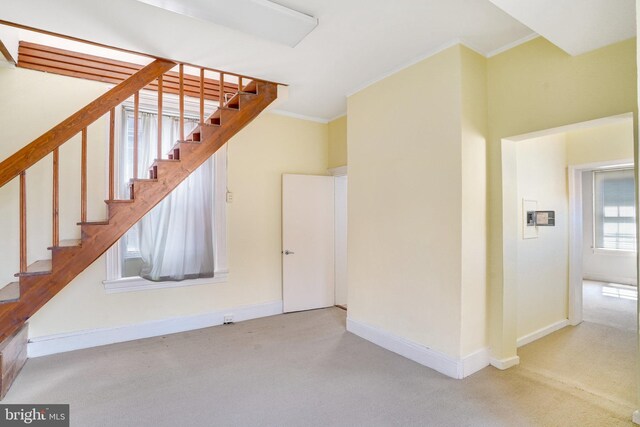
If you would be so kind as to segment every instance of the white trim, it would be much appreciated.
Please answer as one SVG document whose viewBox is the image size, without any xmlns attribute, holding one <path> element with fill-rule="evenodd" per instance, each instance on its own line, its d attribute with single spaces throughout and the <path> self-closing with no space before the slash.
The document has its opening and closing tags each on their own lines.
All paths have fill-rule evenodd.
<svg viewBox="0 0 640 427">
<path fill-rule="evenodd" d="M 520 361 L 519 356 L 513 356 L 513 357 L 502 359 L 490 358 L 490 364 L 496 368 L 501 370 L 505 370 L 515 366 L 519 365 Z"/>
<path fill-rule="evenodd" d="M 324 118 L 313 116 L 309 116 L 278 109 L 271 109 L 273 110 L 268 110 L 268 112 L 287 117 L 303 120 L 315 122 L 325 124 L 329 123 L 329 120 Z"/>
<path fill-rule="evenodd" d="M 473 374 L 490 365 L 490 353 L 488 348 L 483 348 L 472 353 L 462 358 L 462 379 Z"/>
<path fill-rule="evenodd" d="M 609 275 L 604 275 L 589 273 L 585 273 L 583 278 L 586 280 L 609 283 L 621 284 L 635 287 L 637 286 L 636 279 L 632 277 L 613 276 Z"/>
<path fill-rule="evenodd" d="M 603 248 L 592 248 L 592 252 L 595 254 L 616 257 L 636 257 L 638 253 L 634 250 L 609 249 Z"/>
<path fill-rule="evenodd" d="M 583 221 L 582 174 L 583 170 L 578 166 L 568 166 L 568 173 L 569 222 L 569 286 L 568 319 L 569 324 L 575 326 L 581 323 L 583 318 Z"/>
<path fill-rule="evenodd" d="M 462 359 L 453 358 L 443 353 L 370 325 L 347 317 L 347 331 L 390 351 L 400 355 L 455 379 L 461 379 L 489 365 L 488 349 L 482 349 L 469 355 Z"/>
<path fill-rule="evenodd" d="M 348 169 L 346 164 L 345 166 L 334 167 L 336 168 L 327 169 L 330 174 L 330 175 L 338 177 L 339 176 L 347 176 Z"/>
<path fill-rule="evenodd" d="M 282 301 L 274 301 L 268 303 L 237 307 L 195 315 L 164 319 L 119 327 L 78 331 L 74 332 L 33 338 L 29 340 L 27 349 L 29 358 L 37 357 L 122 342 L 188 331 L 215 326 L 222 325 L 225 316 L 232 315 L 235 322 L 282 314 Z"/>
<path fill-rule="evenodd" d="M 347 112 L 343 112 L 329 119 L 329 122 L 332 122 L 343 117 L 347 116 Z"/>
<path fill-rule="evenodd" d="M 543 337 L 559 330 L 569 325 L 569 319 L 564 319 L 554 323 L 517 339 L 517 348 L 521 347 L 537 340 Z"/>
<path fill-rule="evenodd" d="M 225 283 L 228 281 L 228 272 L 214 273 L 214 277 L 210 278 L 205 278 L 177 281 L 169 281 L 159 282 L 149 281 L 143 278 L 137 276 L 103 281 L 104 287 L 107 294 L 142 291 L 159 289 L 175 288 L 202 285 Z"/>
<path fill-rule="evenodd" d="M 513 42 L 509 43 L 486 54 L 486 58 L 490 58 L 499 54 L 505 52 L 514 48 L 520 45 L 540 37 L 540 35 L 534 32 L 526 36 Z"/>
</svg>

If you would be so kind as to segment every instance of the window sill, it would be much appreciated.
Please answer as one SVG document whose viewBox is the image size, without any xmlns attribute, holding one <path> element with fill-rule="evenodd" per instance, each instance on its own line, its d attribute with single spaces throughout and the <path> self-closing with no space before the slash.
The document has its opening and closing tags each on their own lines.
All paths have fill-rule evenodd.
<svg viewBox="0 0 640 427">
<path fill-rule="evenodd" d="M 214 273 L 214 277 L 179 281 L 155 282 L 149 281 L 139 277 L 130 277 L 103 281 L 105 291 L 110 294 L 113 293 L 132 292 L 152 290 L 174 288 L 221 283 L 226 283 L 228 280 L 228 271 Z"/>
<path fill-rule="evenodd" d="M 592 252 L 595 254 L 600 255 L 614 256 L 623 257 L 635 257 L 636 255 L 636 251 L 621 250 L 611 249 L 596 248 L 592 248 Z"/>
</svg>

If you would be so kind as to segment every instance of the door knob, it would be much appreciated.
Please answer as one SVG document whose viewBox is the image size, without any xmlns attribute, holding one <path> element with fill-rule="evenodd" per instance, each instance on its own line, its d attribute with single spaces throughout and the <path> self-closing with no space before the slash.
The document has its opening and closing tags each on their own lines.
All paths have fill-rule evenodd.
<svg viewBox="0 0 640 427">
<path fill-rule="evenodd" d="M 286 249 L 283 253 L 286 255 L 290 255 L 295 253 L 294 252 L 287 250 Z"/>
</svg>

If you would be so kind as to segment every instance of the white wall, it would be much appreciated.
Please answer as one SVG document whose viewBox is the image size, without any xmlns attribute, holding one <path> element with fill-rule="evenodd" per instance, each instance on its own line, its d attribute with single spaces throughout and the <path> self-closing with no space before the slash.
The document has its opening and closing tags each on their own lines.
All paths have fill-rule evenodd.
<svg viewBox="0 0 640 427">
<path fill-rule="evenodd" d="M 568 201 L 566 167 L 567 162 L 565 140 L 565 134 L 546 137 L 516 142 L 518 223 L 517 261 L 517 335 L 519 339 L 567 318 L 568 312 Z M 538 237 L 533 239 L 524 239 L 522 234 L 524 218 L 522 199 L 537 201 L 537 210 L 555 210 L 556 225 L 552 227 L 538 227 Z"/>
<path fill-rule="evenodd" d="M 235 198 L 228 206 L 228 235 L 229 279 L 227 283 L 106 295 L 101 281 L 105 279 L 105 257 L 99 258 L 30 319 L 30 337 L 39 337 L 82 330 L 117 327 L 176 317 L 196 315 L 229 308 L 282 301 L 281 266 L 281 174 L 287 173 L 326 174 L 328 153 L 328 125 L 264 113 L 232 139 L 229 146 L 228 185 Z M 3 134 L 3 142 L 0 146 L 0 158 L 5 158 L 104 92 L 104 84 L 20 69 L 0 71 L 0 128 Z M 29 219 L 30 261 L 50 256 L 46 249 L 51 240 L 50 163 L 45 161 L 41 171 L 29 172 Z M 18 218 L 17 185 L 13 182 L 0 189 L 0 225 L 6 232 L 0 251 L 0 278 L 11 281 L 18 268 Z M 61 203 L 65 222 L 61 229 L 61 239 L 77 236 L 76 222 L 79 216 L 79 149 L 75 142 L 61 150 L 62 168 Z M 107 126 L 104 122 L 89 130 L 90 174 L 89 190 L 91 206 L 88 218 L 95 220 L 104 218 L 105 181 L 104 138 Z"/>
</svg>

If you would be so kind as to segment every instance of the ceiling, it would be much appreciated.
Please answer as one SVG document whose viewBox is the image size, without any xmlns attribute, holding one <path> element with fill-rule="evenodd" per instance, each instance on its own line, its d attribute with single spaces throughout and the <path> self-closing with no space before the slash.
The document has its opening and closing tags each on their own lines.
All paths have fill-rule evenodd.
<svg viewBox="0 0 640 427">
<path fill-rule="evenodd" d="M 515 18 L 571 55 L 579 55 L 621 41 L 628 39 L 636 35 L 635 19 L 635 0 L 539 0 L 533 1 L 511 0 L 489 0 Z"/>
<path fill-rule="evenodd" d="M 546 22 L 534 8 L 516 8 L 515 3 L 551 3 L 573 4 L 575 9 L 584 2 L 626 4 L 634 0 L 555 0 L 528 2 L 517 0 L 406 0 L 399 1 L 373 0 L 275 0 L 280 4 L 319 19 L 319 25 L 305 38 L 293 48 L 201 20 L 167 11 L 136 0 L 2 0 L 0 19 L 83 39 L 153 55 L 249 75 L 289 84 L 288 98 L 277 107 L 285 113 L 326 121 L 346 113 L 346 96 L 399 69 L 455 43 L 462 43 L 486 56 L 531 38 L 538 32 L 562 47 L 561 43 L 545 35 L 549 27 L 565 27 L 557 23 L 545 26 L 537 23 Z M 593 22 L 588 32 L 601 33 Z M 613 37 L 629 38 L 627 30 Z M 507 10 L 513 17 L 491 2 Z"/>
</svg>

